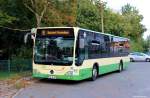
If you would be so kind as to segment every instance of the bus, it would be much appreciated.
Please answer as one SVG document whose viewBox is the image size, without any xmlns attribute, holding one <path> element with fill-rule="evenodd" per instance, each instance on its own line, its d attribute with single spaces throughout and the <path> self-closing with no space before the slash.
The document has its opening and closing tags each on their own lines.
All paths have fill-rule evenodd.
<svg viewBox="0 0 150 98">
<path fill-rule="evenodd" d="M 128 56 L 130 49 L 129 39 L 127 38 L 116 36 L 109 34 L 94 31 L 77 27 L 41 27 L 37 28 L 33 28 L 31 31 L 34 44 L 33 53 L 33 77 L 38 78 L 60 79 L 67 80 L 76 80 L 76 81 L 90 78 L 92 80 L 96 80 L 96 78 L 100 75 L 114 71 L 118 71 L 120 72 L 127 68 L 128 64 L 130 60 Z"/>
</svg>

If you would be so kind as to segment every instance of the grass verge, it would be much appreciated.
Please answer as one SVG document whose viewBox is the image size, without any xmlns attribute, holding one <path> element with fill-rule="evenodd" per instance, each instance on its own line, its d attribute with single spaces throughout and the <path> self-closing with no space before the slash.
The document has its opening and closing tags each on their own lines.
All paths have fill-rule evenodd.
<svg viewBox="0 0 150 98">
<path fill-rule="evenodd" d="M 25 72 L 0 72 L 0 80 L 10 80 L 15 79 L 15 80 L 20 78 L 23 77 L 30 76 L 31 74 L 31 72 L 27 71 Z"/>
</svg>

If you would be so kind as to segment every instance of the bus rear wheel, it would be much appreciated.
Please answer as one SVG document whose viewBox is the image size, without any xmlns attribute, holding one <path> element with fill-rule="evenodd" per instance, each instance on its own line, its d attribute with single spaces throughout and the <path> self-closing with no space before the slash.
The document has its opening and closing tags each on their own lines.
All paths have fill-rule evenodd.
<svg viewBox="0 0 150 98">
<path fill-rule="evenodd" d="M 119 66 L 119 71 L 118 69 L 119 72 L 123 71 L 123 63 L 124 62 L 120 61 Z"/>
<path fill-rule="evenodd" d="M 130 62 L 134 62 L 134 59 L 132 58 L 130 58 Z"/>
<path fill-rule="evenodd" d="M 92 73 L 92 81 L 95 81 L 98 76 L 98 70 L 96 66 L 93 66 Z"/>
</svg>

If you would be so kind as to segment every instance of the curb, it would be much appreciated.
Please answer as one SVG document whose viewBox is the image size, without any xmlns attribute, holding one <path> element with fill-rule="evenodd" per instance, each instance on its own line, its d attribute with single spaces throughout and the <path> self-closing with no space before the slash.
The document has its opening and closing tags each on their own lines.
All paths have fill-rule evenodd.
<svg viewBox="0 0 150 98">
<path fill-rule="evenodd" d="M 24 88 L 23 88 L 18 91 L 13 95 L 12 96 L 11 98 L 15 98 L 20 92 L 24 90 Z"/>
</svg>

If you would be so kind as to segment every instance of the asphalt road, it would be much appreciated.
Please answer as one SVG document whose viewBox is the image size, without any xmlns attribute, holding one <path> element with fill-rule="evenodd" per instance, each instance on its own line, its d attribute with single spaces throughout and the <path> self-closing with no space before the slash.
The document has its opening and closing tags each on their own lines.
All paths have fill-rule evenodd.
<svg viewBox="0 0 150 98">
<path fill-rule="evenodd" d="M 26 88 L 16 95 L 15 98 L 150 98 L 150 62 L 138 62 L 134 63 L 131 63 L 127 69 L 120 73 L 115 72 L 107 74 L 107 75 L 100 76 L 97 80 L 93 82 L 88 80 L 86 80 L 78 82 L 67 81 L 63 81 L 53 80 L 55 81 L 49 80 L 39 80 L 38 82 L 27 88 Z"/>
</svg>

